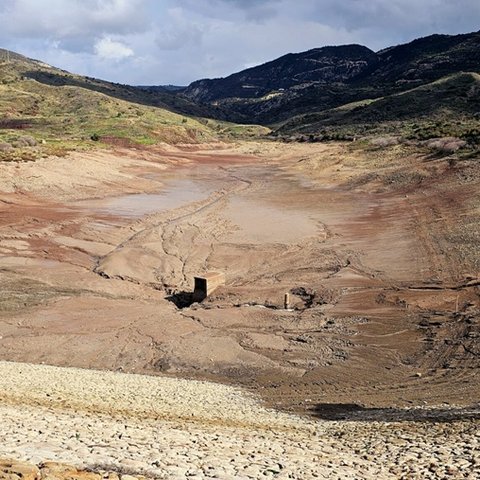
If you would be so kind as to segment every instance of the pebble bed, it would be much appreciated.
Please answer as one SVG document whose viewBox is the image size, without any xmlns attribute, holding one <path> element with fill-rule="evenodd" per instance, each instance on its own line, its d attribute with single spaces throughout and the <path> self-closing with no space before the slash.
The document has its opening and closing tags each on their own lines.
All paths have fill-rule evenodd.
<svg viewBox="0 0 480 480">
<path fill-rule="evenodd" d="M 265 478 L 288 479 L 434 479 L 443 478 L 480 479 L 480 422 L 476 410 L 461 420 L 425 421 L 424 412 L 418 410 L 419 421 L 415 421 L 415 411 L 405 410 L 404 420 L 401 412 L 392 420 L 363 419 L 329 421 L 309 419 L 263 408 L 255 397 L 233 387 L 205 382 L 119 373 L 4 362 L 0 362 L 0 457 L 38 464 L 47 461 L 63 462 L 78 467 L 162 479 L 252 479 Z"/>
</svg>

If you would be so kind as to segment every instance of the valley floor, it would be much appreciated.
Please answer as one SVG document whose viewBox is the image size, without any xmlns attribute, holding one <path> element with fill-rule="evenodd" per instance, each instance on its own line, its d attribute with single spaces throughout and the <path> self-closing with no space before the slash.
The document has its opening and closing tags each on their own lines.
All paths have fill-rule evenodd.
<svg viewBox="0 0 480 480">
<path fill-rule="evenodd" d="M 114 454 L 115 449 L 138 464 L 132 470 L 155 476 L 167 475 L 169 466 L 178 465 L 182 449 L 165 448 L 159 468 L 155 469 L 156 448 L 148 449 L 149 461 L 139 459 L 140 452 L 160 441 L 177 443 L 192 452 L 217 448 L 214 436 L 220 434 L 227 474 L 237 478 L 246 465 L 258 465 L 250 477 L 264 473 L 282 478 L 334 478 L 332 467 L 340 478 L 430 478 L 446 468 L 451 459 L 466 467 L 459 478 L 469 478 L 479 453 L 474 432 L 479 420 L 479 250 L 480 173 L 475 161 L 432 158 L 396 147 L 386 151 L 368 151 L 338 144 L 247 143 L 103 151 L 0 166 L 0 360 L 40 365 L 1 363 L 14 377 L 36 378 L 42 385 L 28 393 L 15 393 L 21 384 L 3 387 L 2 418 L 8 419 L 0 434 L 12 439 L 0 453 L 35 462 L 53 458 L 79 465 L 79 457 L 89 451 L 89 467 L 99 462 L 95 444 L 110 449 L 107 434 L 127 424 L 145 440 L 115 444 L 107 456 L 116 468 L 126 468 Z M 132 399 L 142 405 L 142 388 L 160 391 L 171 384 L 184 416 L 189 401 L 195 417 L 205 401 L 186 392 L 208 389 L 210 398 L 221 400 L 224 391 L 230 400 L 211 410 L 221 412 L 221 430 L 199 435 L 210 421 L 183 423 L 178 411 L 163 407 L 169 395 L 160 396 L 162 428 L 148 429 L 144 417 L 122 411 L 123 393 L 112 411 L 102 411 L 111 393 L 95 394 L 98 384 L 137 393 Z M 225 271 L 227 284 L 202 303 L 189 305 L 194 275 L 210 270 Z M 269 427 L 248 424 L 235 433 L 232 406 L 261 411 Z M 50 435 L 44 455 L 36 456 L 20 440 L 28 429 Z M 175 376 L 241 386 L 254 393 L 268 410 L 227 386 L 180 382 Z M 160 378 L 66 370 L 51 370 L 38 364 L 146 374 Z M 87 415 L 95 415 L 88 442 L 81 446 L 72 430 L 88 423 Z M 67 389 L 69 378 L 76 386 L 93 385 L 85 399 Z M 276 435 L 273 418 L 298 426 L 291 431 L 282 424 Z M 225 458 L 241 449 L 241 467 Z M 194 460 L 200 479 L 210 463 Z M 283 295 L 290 291 L 291 309 L 283 309 Z M 20 430 L 20 411 L 28 412 L 29 420 Z M 53 422 L 63 426 L 53 433 L 46 427 Z M 60 387 L 57 395 L 52 378 L 57 376 Z M 302 419 L 289 414 L 309 414 Z"/>
</svg>

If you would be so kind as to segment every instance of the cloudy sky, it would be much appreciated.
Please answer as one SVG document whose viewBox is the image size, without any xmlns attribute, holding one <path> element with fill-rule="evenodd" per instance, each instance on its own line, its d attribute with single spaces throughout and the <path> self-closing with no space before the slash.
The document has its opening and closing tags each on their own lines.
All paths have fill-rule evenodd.
<svg viewBox="0 0 480 480">
<path fill-rule="evenodd" d="M 301 51 L 316 47 L 349 43 L 359 43 L 376 50 L 433 33 L 462 33 L 480 30 L 480 0 L 176 0 L 0 0 L 0 46 L 46 62 L 73 72 L 123 83 L 136 84 L 170 84 L 185 85 L 196 79 L 224 76 L 247 67 L 267 61 L 289 52 Z"/>
</svg>

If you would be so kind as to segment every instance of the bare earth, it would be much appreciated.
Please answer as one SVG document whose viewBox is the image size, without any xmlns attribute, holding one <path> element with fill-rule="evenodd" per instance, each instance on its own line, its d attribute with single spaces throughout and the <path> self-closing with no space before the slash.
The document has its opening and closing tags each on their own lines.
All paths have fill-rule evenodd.
<svg viewBox="0 0 480 480">
<path fill-rule="evenodd" d="M 479 377 L 479 241 L 480 176 L 473 160 L 456 162 L 399 152 L 365 152 L 341 145 L 253 143 L 231 145 L 160 147 L 153 150 L 117 150 L 0 166 L 0 360 L 210 380 L 242 386 L 260 396 L 264 405 L 333 422 L 352 436 L 352 421 L 412 423 L 420 429 L 427 418 L 449 423 L 465 433 L 478 421 Z M 227 285 L 201 304 L 188 305 L 194 275 L 210 270 L 225 271 Z M 290 292 L 292 309 L 282 309 L 284 292 Z M 367 469 L 359 478 L 371 478 L 379 472 Z"/>
</svg>

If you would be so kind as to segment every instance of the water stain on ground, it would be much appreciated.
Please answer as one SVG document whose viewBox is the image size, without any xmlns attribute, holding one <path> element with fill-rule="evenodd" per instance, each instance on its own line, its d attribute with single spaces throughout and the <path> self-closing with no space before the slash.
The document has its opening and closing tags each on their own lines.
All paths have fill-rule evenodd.
<svg viewBox="0 0 480 480">
<path fill-rule="evenodd" d="M 74 206 L 90 214 L 94 213 L 123 217 L 139 217 L 158 212 L 162 212 L 177 208 L 183 205 L 200 200 L 207 197 L 213 192 L 213 187 L 207 185 L 203 182 L 189 179 L 176 179 L 167 183 L 162 191 L 158 193 L 140 193 L 90 200 L 85 200 L 75 203 Z"/>
</svg>

